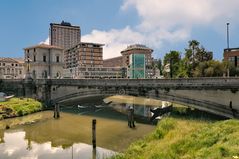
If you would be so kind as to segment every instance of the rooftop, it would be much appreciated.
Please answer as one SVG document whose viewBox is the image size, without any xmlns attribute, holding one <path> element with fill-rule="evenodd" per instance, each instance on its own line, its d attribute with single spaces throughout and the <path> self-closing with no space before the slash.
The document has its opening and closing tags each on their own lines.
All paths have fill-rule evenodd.
<svg viewBox="0 0 239 159">
<path fill-rule="evenodd" d="M 0 57 L 0 61 L 3 62 L 16 63 L 24 63 L 24 60 L 21 58 L 14 58 L 4 57 Z"/>
<path fill-rule="evenodd" d="M 115 59 L 122 59 L 122 56 L 118 56 L 116 57 L 105 59 L 103 60 L 105 61 L 109 61 Z"/>
<path fill-rule="evenodd" d="M 239 48 L 228 48 L 224 49 L 224 52 L 228 51 L 227 52 L 239 51 Z"/>
<path fill-rule="evenodd" d="M 103 44 L 96 43 L 86 42 L 79 42 L 79 43 L 72 47 L 65 50 L 70 50 L 80 45 L 80 46 L 89 45 L 93 45 L 93 47 L 101 47 L 105 45 Z"/>
<path fill-rule="evenodd" d="M 39 44 L 37 45 L 32 46 L 25 48 L 24 49 L 24 50 L 29 49 L 40 48 L 53 49 L 58 49 L 62 50 L 64 49 L 58 46 L 43 44 Z"/>
<path fill-rule="evenodd" d="M 126 51 L 138 49 L 143 50 L 148 50 L 152 51 L 154 50 L 150 48 L 145 46 L 146 45 L 137 44 L 133 44 L 135 45 L 131 45 L 127 46 L 127 48 L 120 52 L 125 52 Z"/>
<path fill-rule="evenodd" d="M 75 27 L 80 28 L 80 26 L 75 26 L 71 25 L 71 23 L 63 21 L 59 24 L 57 23 L 50 23 L 51 27 L 53 25 L 64 26 L 71 27 Z"/>
</svg>

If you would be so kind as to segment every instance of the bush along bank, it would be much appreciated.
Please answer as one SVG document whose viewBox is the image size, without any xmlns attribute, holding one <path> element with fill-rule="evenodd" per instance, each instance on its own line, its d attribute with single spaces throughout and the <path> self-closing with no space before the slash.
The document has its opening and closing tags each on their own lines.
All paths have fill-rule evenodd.
<svg viewBox="0 0 239 159">
<path fill-rule="evenodd" d="M 21 116 L 29 114 L 40 111 L 44 108 L 43 107 L 42 103 L 34 99 L 28 98 L 12 98 L 8 100 L 3 102 L 0 102 L 0 119 L 3 119 L 8 118 Z"/>
</svg>

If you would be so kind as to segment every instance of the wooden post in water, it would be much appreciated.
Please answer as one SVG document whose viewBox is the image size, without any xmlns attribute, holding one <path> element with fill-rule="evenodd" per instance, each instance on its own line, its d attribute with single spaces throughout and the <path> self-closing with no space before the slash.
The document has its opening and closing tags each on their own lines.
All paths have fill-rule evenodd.
<svg viewBox="0 0 239 159">
<path fill-rule="evenodd" d="M 92 122 L 92 141 L 93 149 L 97 148 L 96 147 L 96 119 L 93 119 Z"/>
<path fill-rule="evenodd" d="M 92 151 L 92 159 L 96 159 L 96 148 L 93 148 Z"/>
<path fill-rule="evenodd" d="M 54 118 L 59 118 L 60 116 L 60 112 L 59 103 L 55 103 L 54 110 Z"/>
<path fill-rule="evenodd" d="M 235 116 L 236 118 L 236 111 L 237 110 L 233 109 L 232 105 L 232 101 L 230 101 L 229 106 L 232 112 L 234 118 Z"/>
</svg>

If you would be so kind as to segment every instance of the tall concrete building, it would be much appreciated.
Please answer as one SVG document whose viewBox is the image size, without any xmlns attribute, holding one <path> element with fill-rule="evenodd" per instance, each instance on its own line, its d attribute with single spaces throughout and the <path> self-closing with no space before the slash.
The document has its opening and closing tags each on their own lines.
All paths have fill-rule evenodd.
<svg viewBox="0 0 239 159">
<path fill-rule="evenodd" d="M 81 41 L 81 31 L 79 26 L 72 26 L 70 23 L 62 21 L 61 24 L 51 23 L 50 26 L 49 36 L 50 38 L 50 45 L 57 46 L 62 47 L 60 48 L 66 49 L 70 48 L 77 44 Z"/>
</svg>

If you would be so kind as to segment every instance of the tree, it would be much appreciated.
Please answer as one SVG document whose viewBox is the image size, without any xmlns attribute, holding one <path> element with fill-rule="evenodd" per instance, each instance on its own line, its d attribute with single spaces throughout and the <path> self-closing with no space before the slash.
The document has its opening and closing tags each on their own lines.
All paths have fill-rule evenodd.
<svg viewBox="0 0 239 159">
<path fill-rule="evenodd" d="M 193 72 L 193 76 L 196 77 L 219 77 L 223 76 L 224 73 L 225 75 L 226 70 L 223 62 L 222 62 L 215 60 L 212 60 L 208 61 L 200 62 Z"/>
<path fill-rule="evenodd" d="M 153 67 L 154 68 L 155 68 L 159 70 L 160 70 L 160 74 L 162 74 L 162 60 L 160 58 L 158 59 L 153 60 L 153 65 L 152 63 Z"/>
<path fill-rule="evenodd" d="M 201 76 L 202 74 L 202 72 L 198 72 L 201 70 L 198 68 L 198 66 L 201 62 L 208 61 L 212 60 L 213 56 L 213 53 L 209 51 L 208 51 L 202 46 L 200 46 L 200 42 L 199 42 L 196 40 L 192 40 L 188 42 L 188 48 L 185 49 L 185 60 L 187 67 L 188 76 L 191 77 L 195 75 L 196 76 Z M 197 70 L 195 69 L 197 68 Z"/>
<path fill-rule="evenodd" d="M 166 65 L 170 65 L 170 73 L 172 70 L 172 75 L 173 77 L 177 77 L 178 70 L 179 68 L 179 64 L 181 59 L 180 54 L 178 51 L 169 51 L 171 52 L 167 53 L 166 54 L 164 57 L 164 61 L 163 63 L 165 68 Z M 169 77 L 169 74 L 165 71 L 164 70 L 163 74 L 168 77 Z"/>
</svg>

